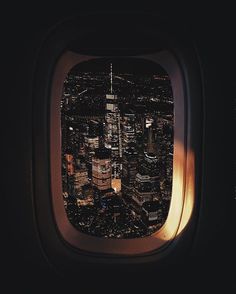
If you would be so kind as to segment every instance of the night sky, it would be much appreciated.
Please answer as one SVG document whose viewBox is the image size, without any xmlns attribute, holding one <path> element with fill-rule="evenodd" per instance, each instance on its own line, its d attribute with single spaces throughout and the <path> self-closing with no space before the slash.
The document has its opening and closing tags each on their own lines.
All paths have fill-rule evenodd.
<svg viewBox="0 0 236 294">
<path fill-rule="evenodd" d="M 113 67 L 113 74 L 120 73 L 145 74 L 154 74 L 167 75 L 166 71 L 159 65 L 151 61 L 138 58 L 132 58 L 98 58 L 81 63 L 75 66 L 70 72 L 75 74 L 79 72 L 110 72 L 110 64 L 112 61 Z"/>
</svg>

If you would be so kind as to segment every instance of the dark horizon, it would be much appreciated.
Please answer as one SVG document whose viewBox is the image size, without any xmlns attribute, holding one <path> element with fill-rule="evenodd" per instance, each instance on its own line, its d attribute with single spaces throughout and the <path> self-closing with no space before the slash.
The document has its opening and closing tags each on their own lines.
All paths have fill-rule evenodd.
<svg viewBox="0 0 236 294">
<path fill-rule="evenodd" d="M 168 75 L 166 71 L 158 64 L 152 61 L 141 58 L 131 57 L 117 57 L 115 58 L 108 57 L 104 58 L 95 58 L 88 61 L 85 61 L 78 64 L 71 69 L 70 73 L 76 74 L 82 72 L 94 72 L 98 73 L 105 72 L 110 73 L 110 63 L 114 64 L 113 65 L 113 74 L 119 73 L 136 74 L 146 74 L 150 75 L 151 74 Z"/>
</svg>

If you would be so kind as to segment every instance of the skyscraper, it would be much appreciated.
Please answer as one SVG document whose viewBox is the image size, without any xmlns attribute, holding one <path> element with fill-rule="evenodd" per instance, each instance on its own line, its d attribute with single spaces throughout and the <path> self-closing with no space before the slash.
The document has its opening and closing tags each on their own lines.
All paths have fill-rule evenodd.
<svg viewBox="0 0 236 294">
<path fill-rule="evenodd" d="M 134 187 L 133 199 L 141 210 L 142 204 L 148 201 L 152 201 L 159 200 L 161 195 L 160 196 L 160 191 L 159 176 L 157 166 L 158 162 L 157 155 L 157 146 L 156 142 L 154 142 L 153 138 L 153 134 L 152 127 L 149 127 L 148 134 L 148 139 L 147 150 L 144 154 L 144 160 L 140 166 L 135 178 Z"/>
<path fill-rule="evenodd" d="M 135 143 L 129 143 L 129 144 L 125 149 L 123 155 L 122 161 L 123 165 L 122 172 L 122 177 L 121 186 L 123 197 L 126 199 L 131 199 L 132 197 L 134 181 L 138 170 L 138 152 L 137 152 Z"/>
<path fill-rule="evenodd" d="M 93 184 L 98 190 L 103 191 L 107 190 L 111 188 L 111 180 L 112 176 L 111 169 L 111 150 L 103 147 L 101 148 L 95 149 L 95 154 L 92 160 L 92 182 Z"/>
<path fill-rule="evenodd" d="M 151 125 L 148 130 L 148 141 L 146 153 L 150 155 L 154 155 L 157 156 L 157 143 L 155 139 L 153 131 L 153 127 Z"/>
<path fill-rule="evenodd" d="M 74 177 L 74 187 L 75 193 L 80 193 L 82 191 L 82 187 L 85 185 L 89 183 L 88 176 L 88 171 L 85 164 L 82 164 L 80 168 L 75 170 Z"/>
<path fill-rule="evenodd" d="M 120 112 L 118 106 L 118 102 L 117 95 L 114 95 L 113 92 L 112 68 L 112 64 L 111 63 L 110 79 L 110 83 L 111 87 L 110 90 L 110 94 L 106 94 L 106 103 L 105 126 L 105 147 L 109 149 L 111 149 L 112 163 L 112 177 L 115 178 L 119 178 L 120 176 L 121 166 L 120 159 L 122 156 L 121 129 L 120 131 Z"/>
<path fill-rule="evenodd" d="M 123 124 L 122 130 L 123 148 L 125 148 L 128 144 L 132 142 L 136 142 L 136 137 L 135 124 L 136 116 L 135 118 L 135 113 L 131 111 L 125 113 L 122 122 L 122 126 Z"/>
</svg>

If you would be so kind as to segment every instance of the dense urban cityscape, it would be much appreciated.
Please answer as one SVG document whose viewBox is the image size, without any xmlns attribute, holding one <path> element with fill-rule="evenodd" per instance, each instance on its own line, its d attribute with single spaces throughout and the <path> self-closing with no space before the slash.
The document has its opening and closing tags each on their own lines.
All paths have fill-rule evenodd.
<svg viewBox="0 0 236 294">
<path fill-rule="evenodd" d="M 171 85 L 168 75 L 157 64 L 155 69 L 148 73 L 148 64 L 140 66 L 140 70 L 135 73 L 131 63 L 127 62 L 126 70 L 120 69 L 118 60 L 104 60 L 93 68 L 93 62 L 85 62 L 82 66 L 78 65 L 70 71 L 64 83 L 64 89 L 61 104 L 62 152 L 62 183 L 64 204 L 69 221 L 81 232 L 95 236 L 110 238 L 134 238 L 147 236 L 155 232 L 164 224 L 168 213 L 172 189 L 173 139 L 173 99 Z M 139 64 L 137 60 L 137 69 Z"/>
</svg>

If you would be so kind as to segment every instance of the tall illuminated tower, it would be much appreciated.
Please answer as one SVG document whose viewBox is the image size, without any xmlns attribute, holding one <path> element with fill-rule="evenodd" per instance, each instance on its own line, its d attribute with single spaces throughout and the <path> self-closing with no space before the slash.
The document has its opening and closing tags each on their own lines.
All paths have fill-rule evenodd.
<svg viewBox="0 0 236 294">
<path fill-rule="evenodd" d="M 118 106 L 118 102 L 117 95 L 113 95 L 113 79 L 112 64 L 110 64 L 110 94 L 106 94 L 106 103 L 105 126 L 105 148 L 111 149 L 112 165 L 112 178 L 120 178 L 121 174 L 121 169 L 122 145 L 121 141 L 120 118 L 120 112 Z"/>
<path fill-rule="evenodd" d="M 128 144 L 133 142 L 134 144 L 136 141 L 136 133 L 135 126 L 136 118 L 135 113 L 134 113 L 130 111 L 124 114 L 122 124 L 123 124 L 122 133 L 122 141 L 123 149 L 125 149 L 128 145 Z"/>
<path fill-rule="evenodd" d="M 157 167 L 158 162 L 157 153 L 157 145 L 154 139 L 153 131 L 150 125 L 148 132 L 148 139 L 147 150 L 144 154 L 144 159 L 139 168 L 139 172 L 136 175 L 134 183 L 134 188 L 133 199 L 140 208 L 145 202 L 150 201 L 156 201 L 160 200 L 161 194 L 160 194 L 159 171 Z"/>
<path fill-rule="evenodd" d="M 136 149 L 136 144 L 132 142 L 128 144 L 128 145 L 125 149 L 123 154 L 123 158 L 122 163 L 123 161 L 122 176 L 121 188 L 124 198 L 127 199 L 132 198 L 134 182 L 135 182 L 135 178 L 138 171 L 138 153 Z"/>
<path fill-rule="evenodd" d="M 92 182 L 95 187 L 97 187 L 98 190 L 103 191 L 107 190 L 111 188 L 111 150 L 103 147 L 101 148 L 95 149 L 95 154 L 92 160 Z"/>
</svg>

